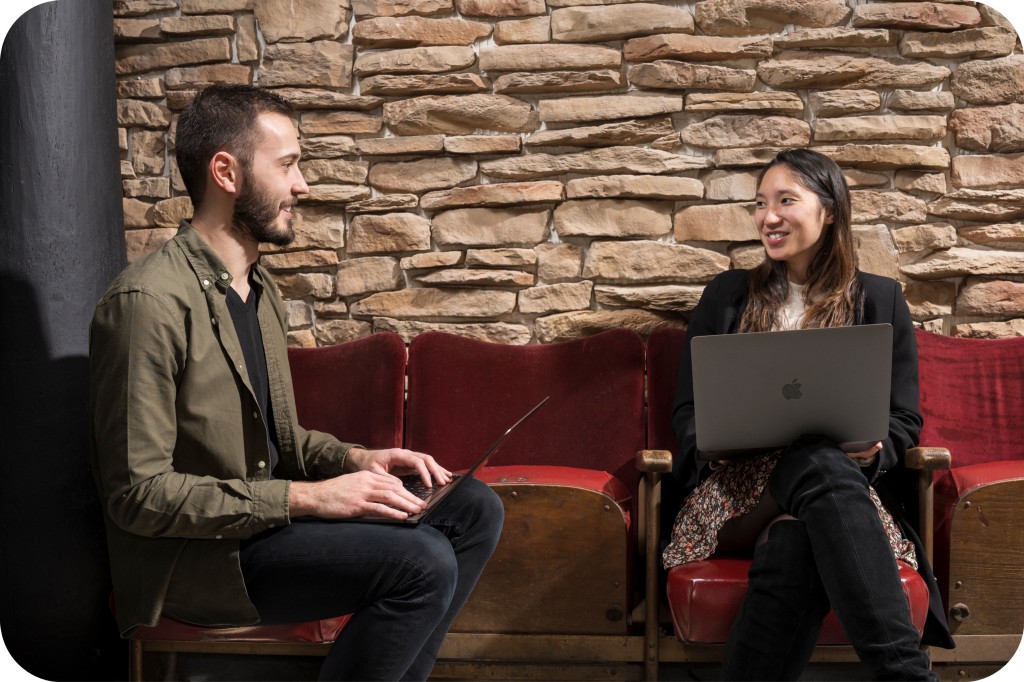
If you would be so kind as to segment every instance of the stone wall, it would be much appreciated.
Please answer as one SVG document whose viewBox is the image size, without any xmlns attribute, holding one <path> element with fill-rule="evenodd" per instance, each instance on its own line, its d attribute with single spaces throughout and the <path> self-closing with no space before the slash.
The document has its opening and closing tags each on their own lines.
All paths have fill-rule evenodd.
<svg viewBox="0 0 1024 682">
<path fill-rule="evenodd" d="M 665 2 L 577 0 L 114 0 L 119 123 L 128 257 L 136 258 L 163 243 L 192 209 L 173 162 L 174 118 L 199 88 L 214 82 L 254 83 L 276 89 L 296 105 L 309 197 L 301 203 L 295 244 L 262 255 L 288 300 L 292 344 L 335 344 L 379 330 L 395 330 L 408 340 L 424 330 L 437 329 L 508 343 L 549 343 L 623 325 L 645 332 L 659 325 L 684 323 L 706 282 L 723 269 L 752 266 L 764 257 L 751 221 L 755 171 L 779 148 L 810 145 L 837 160 L 850 181 L 861 268 L 902 280 L 915 320 L 931 330 L 967 336 L 1024 335 L 1024 186 L 1024 57 L 1014 27 L 990 7 L 975 2 L 864 2 L 860 0 L 708 0 Z"/>
</svg>

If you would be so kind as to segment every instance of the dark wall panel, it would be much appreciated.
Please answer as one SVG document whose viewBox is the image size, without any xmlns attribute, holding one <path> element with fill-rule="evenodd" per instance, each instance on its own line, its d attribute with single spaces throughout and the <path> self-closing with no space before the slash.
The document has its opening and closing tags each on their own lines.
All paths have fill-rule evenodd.
<svg viewBox="0 0 1024 682">
<path fill-rule="evenodd" d="M 43 679 L 115 679 L 126 674 L 126 649 L 118 637 L 108 608 L 109 574 L 100 509 L 89 466 L 87 346 L 89 320 L 100 293 L 124 263 L 113 51 L 111 3 L 94 0 L 62 0 L 31 8 L 11 27 L 0 56 L 0 424 L 0 626 L 8 651 L 24 669 Z"/>
</svg>

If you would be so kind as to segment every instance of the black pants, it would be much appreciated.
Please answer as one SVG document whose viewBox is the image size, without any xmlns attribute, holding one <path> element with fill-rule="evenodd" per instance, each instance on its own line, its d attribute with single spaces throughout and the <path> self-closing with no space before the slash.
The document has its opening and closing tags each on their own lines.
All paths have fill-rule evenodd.
<svg viewBox="0 0 1024 682">
<path fill-rule="evenodd" d="M 807 437 L 796 440 L 784 453 L 769 480 L 768 493 L 784 511 L 797 519 L 777 522 L 769 531 L 767 541 L 755 549 L 746 595 L 727 643 L 722 673 L 725 680 L 778 680 L 799 678 L 810 659 L 823 620 L 831 604 L 844 631 L 874 680 L 935 680 L 927 654 L 920 649 L 920 638 L 911 621 L 909 607 L 885 530 L 868 493 L 868 482 L 859 466 L 829 440 Z"/>
<path fill-rule="evenodd" d="M 256 536 L 242 544 L 241 564 L 246 586 L 264 624 L 311 621 L 355 613 L 336 640 L 322 666 L 320 680 L 426 680 L 448 629 L 468 598 L 497 543 L 505 514 L 498 496 L 474 478 L 449 495 L 425 523 L 414 526 L 337 521 L 301 521 Z"/>
</svg>

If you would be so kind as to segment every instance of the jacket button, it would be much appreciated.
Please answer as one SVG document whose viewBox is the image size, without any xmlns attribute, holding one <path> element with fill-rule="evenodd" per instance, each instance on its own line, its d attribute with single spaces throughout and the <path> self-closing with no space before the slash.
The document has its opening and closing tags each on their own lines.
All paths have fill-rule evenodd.
<svg viewBox="0 0 1024 682">
<path fill-rule="evenodd" d="M 207 287 L 210 285 L 210 281 L 207 279 L 203 279 L 202 281 L 202 285 L 205 287 Z"/>
<path fill-rule="evenodd" d="M 259 461 L 257 464 L 258 468 L 263 469 L 266 467 L 266 463 L 263 461 Z"/>
<path fill-rule="evenodd" d="M 259 417 L 259 415 L 257 411 L 253 411 L 252 416 L 254 419 L 258 419 Z"/>
<path fill-rule="evenodd" d="M 229 277 L 228 273 L 224 272 L 223 272 L 219 274 L 221 280 L 227 280 Z"/>
</svg>

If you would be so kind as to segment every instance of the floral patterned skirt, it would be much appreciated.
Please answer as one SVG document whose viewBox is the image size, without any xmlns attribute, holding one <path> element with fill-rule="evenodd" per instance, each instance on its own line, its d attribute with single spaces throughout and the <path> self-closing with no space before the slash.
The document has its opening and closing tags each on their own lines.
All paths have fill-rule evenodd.
<svg viewBox="0 0 1024 682">
<path fill-rule="evenodd" d="M 666 569 L 682 564 L 707 559 L 716 549 L 718 532 L 728 520 L 749 513 L 759 502 L 767 486 L 768 480 L 780 457 L 780 453 L 776 452 L 741 459 L 720 468 L 698 486 L 684 502 L 674 524 L 670 543 L 664 551 L 662 561 Z M 918 568 L 914 544 L 903 537 L 899 527 L 881 502 L 875 490 L 869 486 L 869 494 L 877 509 L 896 559 Z"/>
</svg>

